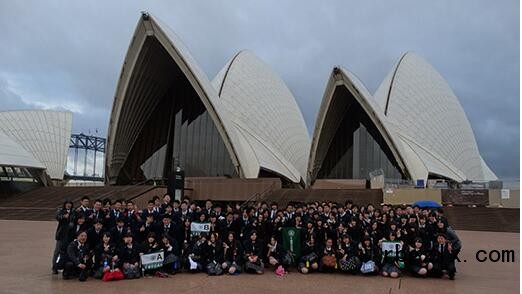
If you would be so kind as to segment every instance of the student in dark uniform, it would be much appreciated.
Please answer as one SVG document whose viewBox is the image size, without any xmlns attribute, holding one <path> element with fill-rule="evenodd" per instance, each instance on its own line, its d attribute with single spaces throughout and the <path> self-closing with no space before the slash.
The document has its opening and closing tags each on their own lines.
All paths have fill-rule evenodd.
<svg viewBox="0 0 522 294">
<path fill-rule="evenodd" d="M 163 249 L 157 239 L 157 235 L 153 232 L 150 232 L 147 237 L 146 241 L 142 244 L 141 248 L 143 254 L 147 254 L 154 253 L 161 251 Z M 143 273 L 145 275 L 151 275 L 153 274 L 160 277 L 164 277 L 167 275 L 161 269 L 159 270 L 155 269 L 153 270 L 144 270 Z"/>
<path fill-rule="evenodd" d="M 224 261 L 223 245 L 217 233 L 211 233 L 205 250 L 206 252 L 205 256 L 206 268 L 207 274 L 212 275 L 219 275 L 223 274 L 222 265 Z"/>
<path fill-rule="evenodd" d="M 398 278 L 401 272 L 400 267 L 398 256 L 399 252 L 392 251 L 394 252 L 381 252 L 382 254 L 381 264 L 382 264 L 381 274 L 385 277 Z M 392 241 L 396 242 L 398 241 L 396 232 L 390 232 L 388 236 L 388 241 Z"/>
<path fill-rule="evenodd" d="M 91 265 L 91 258 L 89 248 L 87 242 L 87 234 L 84 230 L 77 233 L 77 238 L 68 245 L 67 250 L 67 256 L 66 261 L 64 266 L 63 277 L 65 279 L 69 279 L 70 277 L 78 275 L 80 281 L 86 281 L 88 276 Z"/>
<path fill-rule="evenodd" d="M 132 279 L 139 278 L 141 274 L 139 264 L 140 260 L 140 256 L 142 253 L 139 246 L 133 242 L 133 237 L 131 233 L 126 233 L 123 238 L 123 243 L 120 247 L 118 253 L 122 267 L 123 272 L 126 279 Z"/>
<path fill-rule="evenodd" d="M 258 241 L 257 236 L 257 231 L 251 231 L 249 239 L 245 240 L 243 246 L 244 250 L 243 252 L 245 261 L 245 271 L 249 273 L 253 273 L 262 274 L 264 273 L 264 265 L 262 259 L 262 244 Z"/>
<path fill-rule="evenodd" d="M 89 227 L 85 221 L 85 216 L 82 212 L 79 212 L 75 213 L 75 220 L 74 224 L 70 229 L 68 235 L 68 243 L 69 243 L 75 239 L 79 232 L 83 231 L 87 231 Z"/>
<path fill-rule="evenodd" d="M 180 249 L 178 244 L 176 240 L 166 235 L 162 236 L 162 248 L 164 251 L 165 256 L 163 270 L 167 273 L 171 274 L 175 274 L 181 267 L 180 256 Z"/>
<path fill-rule="evenodd" d="M 377 274 L 379 271 L 380 263 L 379 259 L 380 255 L 379 248 L 372 243 L 372 239 L 369 237 L 365 237 L 359 245 L 359 256 L 362 265 L 361 269 L 361 273 L 366 274 Z"/>
<path fill-rule="evenodd" d="M 56 215 L 56 219 L 58 223 L 55 235 L 55 241 L 56 241 L 52 259 L 52 270 L 53 274 L 58 274 L 58 270 L 59 266 L 57 260 L 59 255 L 65 256 L 65 250 L 68 244 L 69 238 L 69 233 L 70 229 L 73 225 L 72 223 L 73 203 L 70 201 L 64 201 L 62 208 L 58 209 Z"/>
<path fill-rule="evenodd" d="M 206 245 L 207 237 L 205 233 L 200 234 L 202 235 L 195 236 L 189 244 L 186 251 L 186 264 L 189 271 L 193 273 L 197 272 L 201 272 L 206 266 L 205 261 Z"/>
<path fill-rule="evenodd" d="M 422 238 L 418 237 L 414 241 L 414 247 L 410 251 L 408 255 L 407 265 L 410 270 L 414 276 L 423 277 L 427 275 L 429 271 L 433 269 L 433 264 L 428 261 L 428 252 L 424 249 L 423 242 Z"/>
<path fill-rule="evenodd" d="M 102 241 L 102 236 L 105 231 L 103 227 L 103 220 L 101 219 L 95 219 L 91 228 L 87 231 L 88 235 L 88 239 L 89 247 L 93 249 L 97 247 L 97 245 L 101 243 Z"/>
<path fill-rule="evenodd" d="M 227 239 L 223 242 L 224 260 L 222 264 L 222 268 L 230 274 L 235 274 L 241 272 L 242 260 L 243 252 L 241 243 L 237 240 L 235 236 L 235 232 L 231 231 L 227 234 Z"/>
<path fill-rule="evenodd" d="M 321 257 L 319 265 L 319 270 L 322 272 L 332 272 L 336 271 L 338 267 L 337 264 L 337 257 L 336 259 L 337 252 L 334 246 L 333 245 L 333 240 L 329 237 L 325 242 L 325 243 L 320 253 L 321 253 Z"/>
<path fill-rule="evenodd" d="M 276 267 L 280 265 L 284 267 L 286 271 L 291 264 L 291 260 L 287 257 L 287 253 L 285 249 L 283 247 L 277 240 L 275 236 L 271 236 L 269 243 L 267 245 L 267 258 L 268 262 L 271 266 Z"/>
<path fill-rule="evenodd" d="M 112 242 L 110 232 L 104 232 L 102 236 L 102 242 L 94 248 L 94 262 L 93 269 L 95 278 L 101 279 L 104 273 L 112 269 L 118 270 L 118 260 L 117 249 L 116 245 Z"/>
<path fill-rule="evenodd" d="M 90 214 L 91 210 L 89 207 L 90 199 L 88 196 L 84 196 L 81 198 L 80 205 L 76 210 L 76 212 L 81 213 L 86 217 L 88 217 Z"/>
<path fill-rule="evenodd" d="M 456 255 L 455 251 L 453 250 L 453 246 L 451 242 L 449 242 L 444 234 L 437 234 L 437 243 L 433 247 L 430 256 L 430 260 L 433 265 L 433 269 L 432 271 L 434 276 L 441 277 L 444 275 L 444 271 L 446 271 L 450 279 L 450 280 L 454 280 L 455 275 L 456 271 L 455 263 Z"/>
<path fill-rule="evenodd" d="M 311 235 L 312 237 L 305 242 L 303 246 L 301 251 L 302 255 L 299 261 L 298 266 L 298 271 L 304 274 L 308 274 L 309 272 L 318 270 L 319 266 L 319 257 L 318 250 L 317 246 L 315 242 L 315 238 Z"/>
<path fill-rule="evenodd" d="M 154 216 L 152 215 L 148 215 L 145 219 L 144 221 L 137 225 L 135 229 L 134 230 L 135 241 L 139 243 L 141 243 L 145 241 L 149 233 L 158 231 L 158 229 L 154 221 Z"/>
<path fill-rule="evenodd" d="M 157 235 L 160 236 L 166 235 L 172 238 L 176 237 L 176 231 L 175 226 L 172 222 L 170 217 L 167 213 L 162 216 L 162 221 L 161 226 L 158 227 L 158 230 Z"/>
<path fill-rule="evenodd" d="M 87 223 L 91 226 L 93 225 L 95 221 L 99 219 L 103 220 L 105 215 L 103 211 L 103 207 L 102 200 L 97 198 L 94 202 L 93 209 L 89 211 L 89 213 L 87 216 Z"/>
<path fill-rule="evenodd" d="M 112 236 L 113 242 L 118 245 L 124 244 L 123 243 L 123 238 L 128 232 L 129 234 L 129 230 L 125 225 L 125 220 L 123 216 L 116 221 L 116 226 L 111 229 L 110 232 Z"/>
<path fill-rule="evenodd" d="M 149 215 L 153 215 L 155 221 L 158 220 L 159 212 L 159 208 L 155 206 L 155 204 L 154 200 L 149 200 L 147 206 L 147 208 L 142 210 L 141 216 L 142 218 L 146 218 Z"/>
<path fill-rule="evenodd" d="M 112 227 L 116 226 L 117 220 L 124 217 L 124 212 L 122 206 L 122 201 L 120 200 L 116 200 L 114 203 L 114 205 L 110 212 L 109 217 L 109 221 L 108 227 Z"/>
<path fill-rule="evenodd" d="M 355 274 L 359 272 L 361 264 L 358 254 L 358 244 L 354 243 L 351 239 L 349 235 L 346 234 L 342 236 L 342 241 L 338 248 L 337 257 L 338 258 L 341 271 L 344 272 Z"/>
</svg>

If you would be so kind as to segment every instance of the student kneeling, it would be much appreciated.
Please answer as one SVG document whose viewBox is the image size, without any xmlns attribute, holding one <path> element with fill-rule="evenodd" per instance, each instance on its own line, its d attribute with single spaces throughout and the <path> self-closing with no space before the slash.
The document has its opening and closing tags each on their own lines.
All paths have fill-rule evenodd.
<svg viewBox="0 0 522 294">
<path fill-rule="evenodd" d="M 442 277 L 444 274 L 446 271 L 450 279 L 450 280 L 454 280 L 456 269 L 455 265 L 456 253 L 453 249 L 452 243 L 447 241 L 446 235 L 440 233 L 437 237 L 437 243 L 433 247 L 431 254 L 430 259 L 433 264 L 433 274 L 438 277 Z"/>
<path fill-rule="evenodd" d="M 87 242 L 87 235 L 86 231 L 79 231 L 76 239 L 69 244 L 67 248 L 67 259 L 64 265 L 63 278 L 68 279 L 72 276 L 79 275 L 79 281 L 86 281 L 89 271 L 91 267 L 91 259 L 89 255 L 89 250 Z"/>
</svg>

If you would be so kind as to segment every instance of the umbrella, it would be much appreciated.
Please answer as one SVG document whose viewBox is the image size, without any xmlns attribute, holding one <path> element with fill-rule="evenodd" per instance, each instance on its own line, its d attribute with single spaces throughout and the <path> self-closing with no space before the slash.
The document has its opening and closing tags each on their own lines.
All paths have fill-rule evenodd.
<svg viewBox="0 0 522 294">
<path fill-rule="evenodd" d="M 429 200 L 418 200 L 420 201 L 416 201 L 413 205 L 422 208 L 439 208 L 443 206 L 435 201 Z"/>
</svg>

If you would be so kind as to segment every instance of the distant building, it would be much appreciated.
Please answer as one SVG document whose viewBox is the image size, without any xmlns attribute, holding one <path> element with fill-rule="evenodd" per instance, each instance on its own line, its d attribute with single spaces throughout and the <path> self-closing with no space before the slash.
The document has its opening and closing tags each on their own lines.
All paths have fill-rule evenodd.
<svg viewBox="0 0 522 294">
<path fill-rule="evenodd" d="M 63 180 L 68 151 L 72 125 L 72 113 L 60 111 L 38 110 L 20 110 L 18 111 L 6 111 L 0 112 L 0 185 L 2 191 L 24 190 L 24 186 L 31 187 L 51 184 L 51 181 L 59 181 Z"/>
</svg>

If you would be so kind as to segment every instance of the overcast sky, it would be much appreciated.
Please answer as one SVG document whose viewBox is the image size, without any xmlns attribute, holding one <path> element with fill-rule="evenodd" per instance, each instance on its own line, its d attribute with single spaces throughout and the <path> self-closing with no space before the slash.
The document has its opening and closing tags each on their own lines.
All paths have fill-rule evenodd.
<svg viewBox="0 0 522 294">
<path fill-rule="evenodd" d="M 179 35 L 200 65 L 211 79 L 236 52 L 242 49 L 250 49 L 274 68 L 293 92 L 302 111 L 309 131 L 313 128 L 327 78 L 333 66 L 340 65 L 353 71 L 373 93 L 403 52 L 411 50 L 427 59 L 446 79 L 458 97 L 470 121 L 483 158 L 500 178 L 519 176 L 519 0 L 493 1 L 464 0 L 410 1 L 191 1 L 0 1 L 0 27 L 2 34 L 0 45 L 0 110 L 29 108 L 66 109 L 74 112 L 73 132 L 106 134 L 116 84 L 123 60 L 141 11 L 147 10 L 165 22 Z"/>
</svg>

